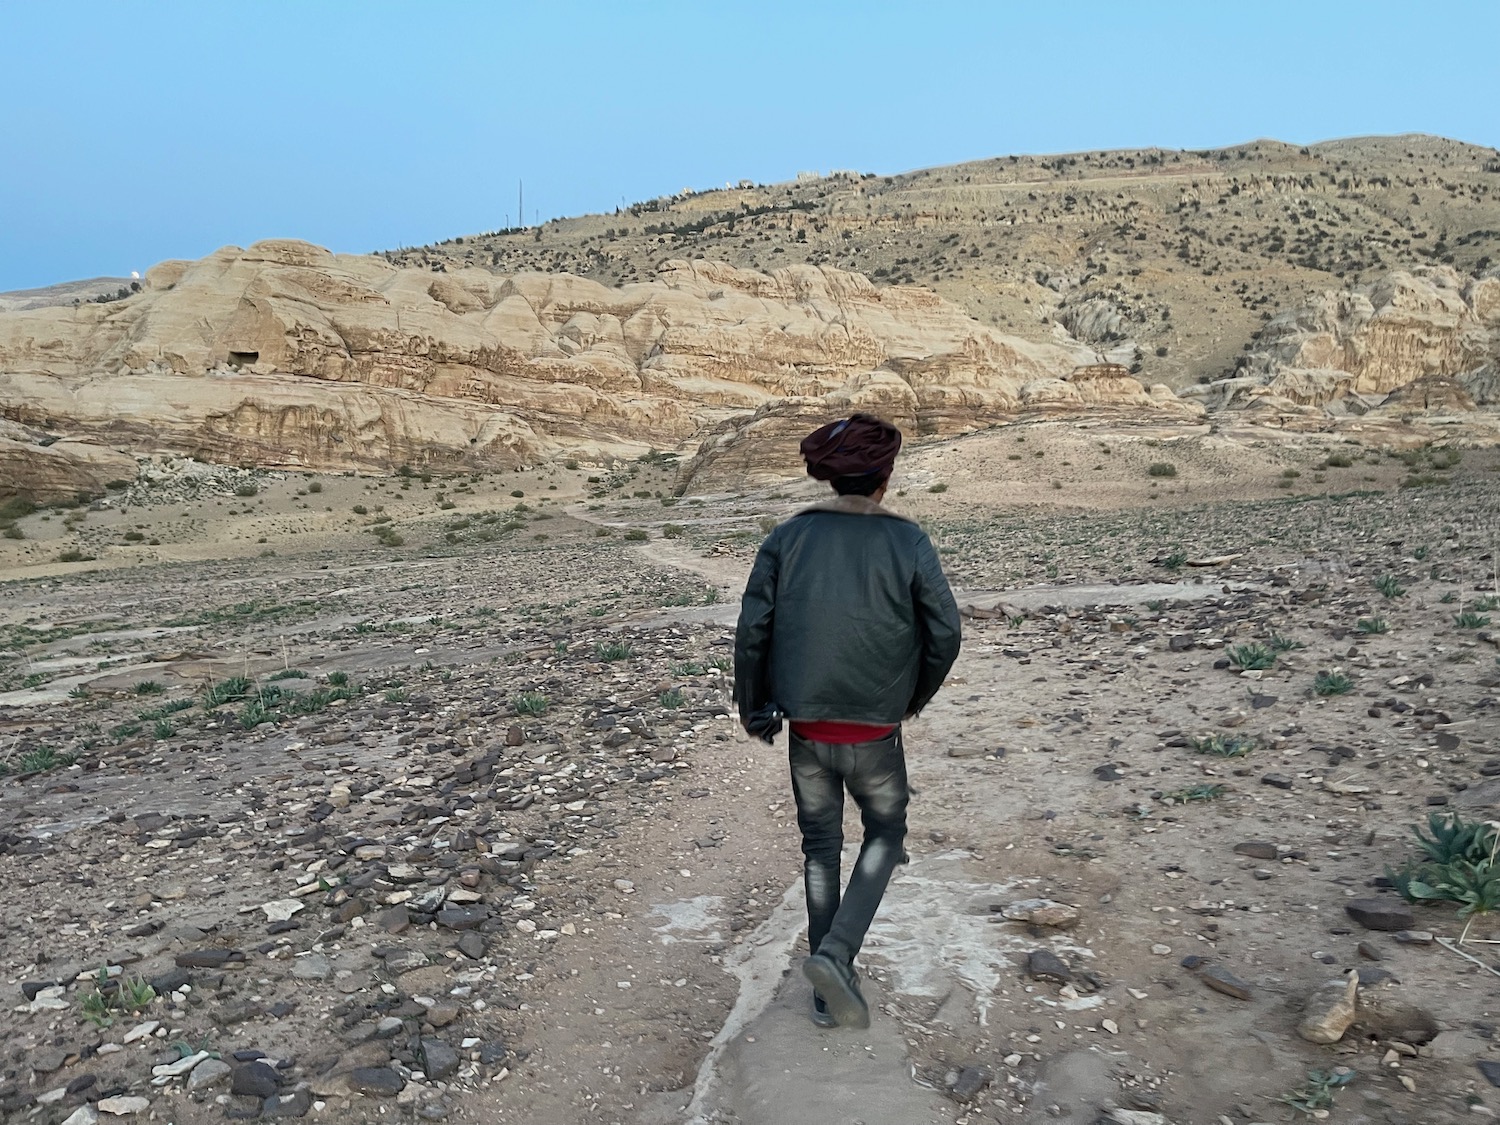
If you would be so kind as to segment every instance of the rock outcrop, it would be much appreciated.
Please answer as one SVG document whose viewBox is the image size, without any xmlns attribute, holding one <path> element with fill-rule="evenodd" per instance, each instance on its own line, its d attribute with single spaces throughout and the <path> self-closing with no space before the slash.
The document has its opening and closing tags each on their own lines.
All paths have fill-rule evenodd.
<svg viewBox="0 0 1500 1125">
<path fill-rule="evenodd" d="M 1500 403 L 1500 271 L 1467 280 L 1446 266 L 1391 272 L 1371 286 L 1322 293 L 1307 304 L 1272 318 L 1235 376 L 1183 392 L 1217 409 L 1239 409 L 1258 417 L 1296 424 L 1370 415 L 1372 422 L 1399 418 L 1465 415 Z"/>
<path fill-rule="evenodd" d="M 0 313 L 0 416 L 47 433 L 138 453 L 177 453 L 212 462 L 326 470 L 394 468 L 403 464 L 456 470 L 520 465 L 559 455 L 601 459 L 690 444 L 735 416 L 828 416 L 854 406 L 883 411 L 929 435 L 957 433 L 1020 413 L 1121 408 L 1184 418 L 1201 409 L 1130 378 L 1073 375 L 1091 353 L 1079 345 L 1031 343 L 990 330 L 926 289 L 876 286 L 861 275 L 804 265 L 763 273 L 705 260 L 665 262 L 654 281 L 611 288 L 569 275 L 502 275 L 480 269 L 439 272 L 397 267 L 375 257 L 341 256 L 299 241 L 267 241 L 149 270 L 141 294 L 108 304 Z"/>
<path fill-rule="evenodd" d="M 138 465 L 131 456 L 103 446 L 81 442 L 53 439 L 48 435 L 0 419 L 0 501 L 19 495 L 38 503 L 52 503 L 77 499 L 80 495 L 99 496 L 111 482 L 135 479 Z"/>
</svg>

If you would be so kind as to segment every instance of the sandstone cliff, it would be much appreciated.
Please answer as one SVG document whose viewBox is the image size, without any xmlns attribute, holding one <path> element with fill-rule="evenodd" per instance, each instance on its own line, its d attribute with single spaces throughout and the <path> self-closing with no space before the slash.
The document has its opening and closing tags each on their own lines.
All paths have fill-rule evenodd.
<svg viewBox="0 0 1500 1125">
<path fill-rule="evenodd" d="M 798 413 L 826 417 L 855 407 L 883 411 L 923 434 L 951 434 L 1025 412 L 1117 408 L 1185 418 L 1202 409 L 1129 378 L 1073 378 L 1072 371 L 1091 354 L 1080 346 L 1029 343 L 985 327 L 926 289 L 902 286 L 878 288 L 860 274 L 804 265 L 763 273 L 703 260 L 665 262 L 654 281 L 611 288 L 570 275 L 500 275 L 480 268 L 441 273 L 394 266 L 378 258 L 335 255 L 303 242 L 272 241 L 152 268 L 139 295 L 108 304 L 0 313 L 0 417 L 57 435 L 138 453 L 174 452 L 207 461 L 315 469 L 391 469 L 404 464 L 456 469 L 513 466 L 565 454 L 594 460 L 689 444 L 728 419 L 793 402 Z"/>
<path fill-rule="evenodd" d="M 1183 392 L 1216 409 L 1239 409 L 1267 418 L 1335 419 L 1368 415 L 1373 420 L 1414 416 L 1467 416 L 1479 408 L 1500 406 L 1496 383 L 1500 365 L 1500 271 L 1467 280 L 1448 267 L 1430 267 L 1409 271 L 1393 271 L 1371 285 L 1321 293 L 1306 304 L 1270 319 L 1236 376 Z"/>
</svg>

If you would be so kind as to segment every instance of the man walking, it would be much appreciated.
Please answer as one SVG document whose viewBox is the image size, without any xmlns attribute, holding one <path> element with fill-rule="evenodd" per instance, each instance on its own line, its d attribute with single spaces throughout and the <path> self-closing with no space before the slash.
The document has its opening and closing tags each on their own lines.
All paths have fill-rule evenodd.
<svg viewBox="0 0 1500 1125">
<path fill-rule="evenodd" d="M 775 529 L 762 544 L 744 593 L 736 638 L 735 696 L 745 728 L 770 742 L 782 713 L 790 720 L 789 760 L 803 850 L 810 954 L 802 970 L 814 987 L 814 1023 L 868 1028 L 869 1014 L 853 965 L 895 866 L 903 860 L 909 795 L 900 723 L 921 711 L 937 692 L 959 652 L 961 621 L 932 543 L 918 525 L 880 506 L 902 441 L 899 429 L 871 415 L 857 414 L 814 431 L 800 444 L 810 477 L 832 483 L 836 498 L 800 512 Z M 845 788 L 859 807 L 865 836 L 846 891 L 840 896 Z"/>
</svg>

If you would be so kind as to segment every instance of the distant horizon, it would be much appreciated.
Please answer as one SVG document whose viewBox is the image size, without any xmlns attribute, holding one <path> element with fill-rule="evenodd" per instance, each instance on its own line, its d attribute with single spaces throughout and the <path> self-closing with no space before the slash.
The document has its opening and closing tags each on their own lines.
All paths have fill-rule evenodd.
<svg viewBox="0 0 1500 1125">
<path fill-rule="evenodd" d="M 1474 0 L 1446 8 L 1443 25 L 1393 0 L 1351 6 L 1270 0 L 1252 12 L 1189 9 L 1165 0 L 1128 6 L 1080 0 L 1065 25 L 1031 5 L 960 0 L 804 4 L 767 0 L 755 17 L 668 0 L 639 9 L 575 0 L 540 9 L 341 0 L 309 5 L 270 0 L 239 9 L 172 0 L 136 5 L 80 0 L 65 6 L 27 5 L 8 12 L 0 53 L 0 97 L 10 107 L 0 203 L 0 292 L 34 289 L 95 277 L 126 277 L 158 263 L 270 238 L 296 238 L 358 255 L 553 219 L 608 213 L 618 206 L 741 180 L 783 184 L 801 171 L 846 169 L 886 176 L 1004 157 L 1129 150 L 1203 151 L 1273 140 L 1300 147 L 1362 137 L 1422 134 L 1491 149 L 1500 144 L 1500 120 L 1490 109 L 1500 70 L 1490 45 L 1500 39 L 1500 5 Z M 1443 82 L 1433 83 L 1409 66 L 1414 52 L 1443 51 Z M 1324 47 L 1316 63 L 1287 45 L 1292 38 Z M 516 181 L 525 180 L 526 216 L 516 215 Z"/>
<path fill-rule="evenodd" d="M 1500 148 L 1432 133 L 1407 132 L 1403 133 L 1362 133 L 1302 142 L 1267 136 L 1205 147 L 1195 146 L 1179 148 L 1153 144 L 1064 150 L 1000 153 L 953 162 L 909 168 L 891 172 L 866 169 L 806 168 L 780 179 L 757 181 L 760 187 L 794 183 L 798 173 L 815 172 L 825 176 L 837 171 L 852 171 L 880 176 L 900 176 L 922 171 L 933 171 L 996 159 L 1075 156 L 1085 153 L 1110 153 L 1151 151 L 1172 152 L 1215 152 L 1263 143 L 1274 143 L 1300 148 L 1312 148 L 1336 142 L 1419 137 L 1490 149 L 1500 156 Z M 366 256 L 423 245 L 428 245 L 488 232 L 479 230 L 464 230 L 433 238 L 421 243 L 392 243 L 365 249 L 347 249 L 325 245 L 297 235 L 269 234 L 246 243 L 221 243 L 188 260 L 198 260 L 226 247 L 247 247 L 257 240 L 282 239 L 309 242 L 337 254 Z M 18 296 L 63 286 L 101 281 L 126 282 L 130 280 L 129 272 L 60 279 L 22 288 L 0 291 L 0 296 Z M 685 190 L 701 193 L 723 189 L 723 183 L 710 186 L 691 185 L 630 201 L 625 206 L 676 195 Z M 547 222 L 607 215 L 615 209 L 609 208 L 551 216 L 523 227 L 541 225 Z M 153 266 L 173 258 L 161 257 L 133 270 L 143 275 Z"/>
</svg>

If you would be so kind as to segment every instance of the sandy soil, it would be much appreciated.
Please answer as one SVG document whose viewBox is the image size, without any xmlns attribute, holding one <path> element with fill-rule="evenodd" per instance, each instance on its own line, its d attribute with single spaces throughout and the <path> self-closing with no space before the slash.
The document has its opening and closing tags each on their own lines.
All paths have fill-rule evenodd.
<svg viewBox="0 0 1500 1125">
<path fill-rule="evenodd" d="M 456 482 L 262 476 L 256 496 L 152 497 L 94 512 L 64 534 L 64 511 L 26 516 L 0 592 L 2 757 L 13 768 L 45 749 L 76 759 L 0 780 L 1 968 L 15 1013 L 0 1036 L 0 1106 L 18 1119 L 57 1122 L 105 1096 L 145 1096 L 158 1119 L 193 1123 L 256 1110 L 343 1120 L 416 1118 L 541 1123 L 927 1122 L 1161 1120 L 1187 1125 L 1294 1120 L 1284 1098 L 1314 1070 L 1355 1069 L 1332 1113 L 1346 1122 L 1456 1123 L 1500 1106 L 1477 1062 L 1498 1062 L 1494 975 L 1446 948 L 1364 930 L 1343 909 L 1356 896 L 1400 901 L 1371 882 L 1412 854 L 1409 827 L 1436 811 L 1495 818 L 1497 651 L 1490 629 L 1454 621 L 1497 589 L 1495 458 L 1473 451 L 1437 485 L 1401 489 L 1409 467 L 1376 450 L 1334 469 L 1316 444 L 1227 445 L 1219 434 L 1183 440 L 1038 428 L 984 435 L 913 453 L 893 502 L 930 526 L 969 614 L 963 656 L 942 696 L 911 729 L 912 863 L 897 875 L 862 958 L 877 1016 L 868 1034 L 815 1029 L 800 974 L 800 864 L 782 750 L 746 740 L 729 718 L 726 675 L 736 598 L 763 527 L 814 495 L 804 482 L 767 494 L 670 499 L 671 471 L 655 465 L 565 470 Z M 282 1061 L 277 1102 L 152 1076 L 152 1068 L 199 1049 Z M 1337 1045 L 1316 1047 L 1293 1033 L 1308 995 L 1353 967 L 1367 970 L 1359 1022 Z M 137 1013 L 110 1007 L 99 1027 L 84 1017 L 99 966 L 164 985 Z M 1076 906 L 1078 925 L 1065 931 L 1000 920 L 992 907 L 1033 897 Z M 1287 642 L 1259 675 L 1216 666 L 1234 645 Z M 1026 974 L 1033 950 L 1059 955 L 1075 977 L 1068 986 Z M 402 1090 L 387 1097 L 351 1085 L 365 1063 L 393 1072 Z M 1452 939 L 1462 928 L 1450 908 L 1417 908 L 1414 925 Z M 174 982 L 174 961 L 207 949 L 236 957 Z M 205 709 L 202 695 L 238 675 L 255 681 L 248 696 Z M 1194 743 L 1215 734 L 1246 739 L 1243 757 L 1216 757 Z M 1209 988 L 1202 970 L 1219 967 L 1244 982 L 1249 1000 Z M 1339 670 L 1353 681 L 1348 694 L 1316 695 L 1315 675 Z M 367 528 L 387 513 L 404 543 L 387 547 Z M 51 1007 L 19 988 L 64 982 Z M 302 902 L 288 925 L 263 904 Z M 99 558 L 55 563 L 65 543 Z M 152 1019 L 162 1028 L 126 1045 L 126 1033 Z M 1251 840 L 1271 847 L 1265 859 L 1233 850 Z"/>
</svg>

